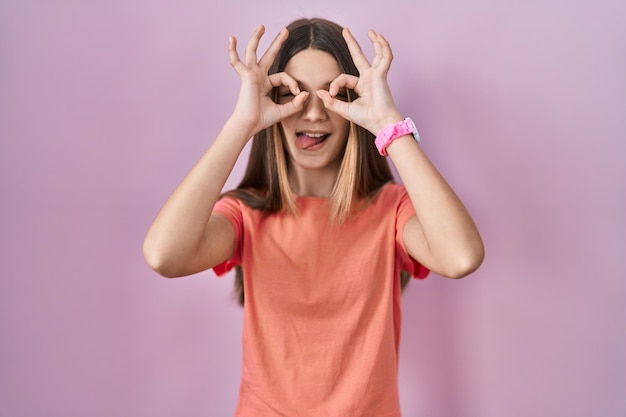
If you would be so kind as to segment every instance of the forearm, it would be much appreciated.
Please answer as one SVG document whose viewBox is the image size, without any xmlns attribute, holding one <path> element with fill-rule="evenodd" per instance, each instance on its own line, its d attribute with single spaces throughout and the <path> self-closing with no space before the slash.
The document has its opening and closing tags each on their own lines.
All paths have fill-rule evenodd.
<svg viewBox="0 0 626 417">
<path fill-rule="evenodd" d="M 387 148 L 388 155 L 392 160 L 406 188 L 415 210 L 421 232 L 416 236 L 404 235 L 405 239 L 422 239 L 425 243 L 412 246 L 421 248 L 422 252 L 426 251 L 430 262 L 438 274 L 453 277 L 462 277 L 474 271 L 480 264 L 484 256 L 484 249 L 481 237 L 470 215 L 459 198 L 412 137 L 407 135 L 392 142 Z"/>
<path fill-rule="evenodd" d="M 391 142 L 386 149 L 407 189 L 416 213 L 416 219 L 409 220 L 403 231 L 403 239 L 410 254 L 436 272 L 446 276 L 459 277 L 468 274 L 477 268 L 482 261 L 484 249 L 481 238 L 469 214 L 459 199 L 410 135 L 406 135 Z M 332 81 L 328 93 L 321 90 L 317 92 L 327 108 L 376 135 L 386 126 L 402 121 L 404 118 L 395 105 L 387 80 L 387 76 L 393 56 L 389 43 L 382 35 L 370 30 L 368 36 L 375 50 L 375 57 L 370 64 L 349 30 L 344 29 L 343 34 L 360 76 L 343 74 Z M 333 98 L 341 88 L 352 88 L 359 96 L 355 101 L 347 102 Z"/>
<path fill-rule="evenodd" d="M 249 137 L 249 133 L 242 124 L 230 118 L 213 143 L 173 192 L 161 209 L 149 230 L 145 239 L 143 249 L 146 260 L 151 267 L 157 271 L 170 270 L 183 270 L 185 264 L 189 263 L 196 255 L 202 244 L 213 208 L 239 156 Z"/>
</svg>

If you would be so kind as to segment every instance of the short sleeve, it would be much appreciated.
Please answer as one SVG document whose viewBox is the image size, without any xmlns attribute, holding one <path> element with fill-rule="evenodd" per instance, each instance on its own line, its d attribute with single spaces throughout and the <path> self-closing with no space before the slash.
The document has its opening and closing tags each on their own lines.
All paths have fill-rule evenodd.
<svg viewBox="0 0 626 417">
<path fill-rule="evenodd" d="M 407 271 L 415 278 L 423 279 L 427 277 L 430 271 L 420 263 L 409 255 L 406 249 L 403 238 L 403 231 L 409 219 L 413 217 L 415 213 L 412 203 L 405 188 L 401 186 L 401 192 L 398 200 L 396 214 L 396 241 L 397 255 L 399 258 L 401 269 Z"/>
<path fill-rule="evenodd" d="M 226 218 L 232 225 L 235 231 L 235 250 L 231 258 L 212 268 L 217 276 L 222 276 L 229 272 L 233 268 L 241 263 L 241 244 L 243 228 L 243 219 L 240 201 L 232 198 L 224 197 L 217 201 L 214 207 L 213 212 Z"/>
</svg>

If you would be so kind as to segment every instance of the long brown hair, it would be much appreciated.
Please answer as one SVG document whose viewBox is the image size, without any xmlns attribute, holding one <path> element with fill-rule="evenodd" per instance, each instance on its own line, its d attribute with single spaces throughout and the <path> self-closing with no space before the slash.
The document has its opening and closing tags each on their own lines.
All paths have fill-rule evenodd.
<svg viewBox="0 0 626 417">
<path fill-rule="evenodd" d="M 295 204 L 288 181 L 289 159 L 283 144 L 283 132 L 279 123 L 256 134 L 253 139 L 248 164 L 242 180 L 237 188 L 224 194 L 239 199 L 252 208 L 268 214 L 275 213 L 285 210 L 295 211 Z M 373 144 L 374 135 L 362 127 L 351 123 L 347 143 L 339 173 L 331 195 L 331 221 L 343 222 L 355 207 L 358 201 L 366 201 L 374 197 L 383 185 L 394 180 L 387 160 L 380 157 Z M 319 18 L 298 19 L 287 26 L 289 34 L 269 71 L 270 74 L 282 72 L 290 59 L 299 52 L 306 49 L 317 49 L 331 54 L 337 61 L 342 72 L 357 76 L 358 72 L 342 34 L 342 27 L 334 22 Z M 241 267 L 236 266 L 235 294 L 240 304 L 244 304 L 243 273 Z M 408 274 L 402 272 L 401 277 L 403 289 L 409 279 Z M 356 100 L 357 96 L 354 91 L 348 90 L 348 101 Z M 274 100 L 278 97 L 276 87 L 272 93 Z"/>
</svg>

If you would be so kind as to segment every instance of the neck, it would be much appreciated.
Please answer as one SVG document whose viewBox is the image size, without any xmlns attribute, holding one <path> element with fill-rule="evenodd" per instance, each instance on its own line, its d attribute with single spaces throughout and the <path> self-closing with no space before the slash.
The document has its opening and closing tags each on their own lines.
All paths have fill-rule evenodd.
<svg viewBox="0 0 626 417">
<path fill-rule="evenodd" d="M 327 169 L 323 170 L 317 169 L 312 170 L 300 167 L 295 169 L 294 169 L 290 175 L 290 185 L 293 192 L 299 196 L 322 197 L 326 198 L 330 197 L 336 181 L 338 173 L 338 170 L 334 169 Z"/>
</svg>

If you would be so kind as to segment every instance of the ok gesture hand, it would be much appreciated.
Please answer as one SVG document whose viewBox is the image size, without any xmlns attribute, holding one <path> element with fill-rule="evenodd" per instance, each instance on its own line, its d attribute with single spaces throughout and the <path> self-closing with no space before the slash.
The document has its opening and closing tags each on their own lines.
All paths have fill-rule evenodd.
<svg viewBox="0 0 626 417">
<path fill-rule="evenodd" d="M 371 65 L 365 56 L 350 31 L 344 27 L 343 34 L 354 62 L 359 72 L 359 77 L 347 74 L 342 74 L 331 82 L 329 91 L 320 90 L 316 92 L 328 109 L 361 126 L 376 135 L 380 129 L 389 124 L 397 122 L 404 119 L 396 107 L 387 80 L 387 76 L 393 57 L 390 46 L 386 39 L 372 30 L 368 31 L 368 37 L 372 43 L 375 51 L 375 56 Z M 335 98 L 335 95 L 343 88 L 353 89 L 360 97 L 350 103 Z"/>
<path fill-rule="evenodd" d="M 268 75 L 268 71 L 275 59 L 281 46 L 289 35 L 287 29 L 283 29 L 274 40 L 261 58 L 257 61 L 257 50 L 259 42 L 265 31 L 264 26 L 258 26 L 247 45 L 245 52 L 245 62 L 241 60 L 236 50 L 237 42 L 234 36 L 230 38 L 228 48 L 230 63 L 241 78 L 242 83 L 237 103 L 232 117 L 237 118 L 249 131 L 251 136 L 259 131 L 272 125 L 302 109 L 303 104 L 308 96 L 309 92 L 301 92 L 295 80 L 284 72 Z M 269 95 L 273 87 L 286 86 L 294 96 L 293 100 L 279 105 L 272 101 Z"/>
</svg>

